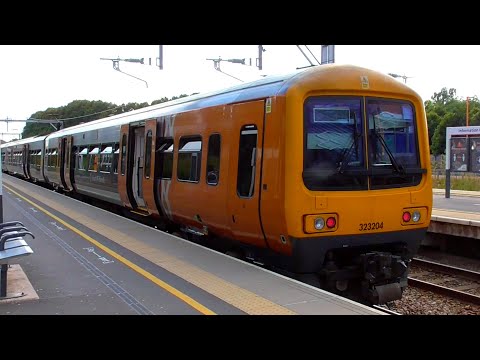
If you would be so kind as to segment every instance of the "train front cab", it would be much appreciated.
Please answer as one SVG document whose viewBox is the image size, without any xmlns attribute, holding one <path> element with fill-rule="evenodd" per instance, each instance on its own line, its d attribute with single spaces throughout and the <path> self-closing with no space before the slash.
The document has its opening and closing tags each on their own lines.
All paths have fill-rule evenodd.
<svg viewBox="0 0 480 360">
<path fill-rule="evenodd" d="M 403 290 L 407 285 L 408 263 L 416 252 L 428 229 L 432 205 L 432 191 L 427 130 L 425 116 L 421 100 L 415 93 L 401 84 L 376 73 L 359 71 L 348 80 L 333 71 L 330 78 L 319 76 L 308 79 L 288 94 L 285 165 L 286 217 L 293 258 L 291 266 L 296 273 L 318 273 L 324 286 L 335 291 L 359 293 L 371 303 L 383 303 L 401 298 Z M 362 78 L 376 86 L 362 91 Z M 348 93 L 335 88 L 351 89 Z M 323 89 L 318 91 L 320 82 Z"/>
</svg>

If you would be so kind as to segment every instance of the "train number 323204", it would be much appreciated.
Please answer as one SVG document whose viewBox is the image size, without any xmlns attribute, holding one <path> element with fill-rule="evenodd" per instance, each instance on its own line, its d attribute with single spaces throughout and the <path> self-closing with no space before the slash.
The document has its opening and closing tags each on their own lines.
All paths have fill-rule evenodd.
<svg viewBox="0 0 480 360">
<path fill-rule="evenodd" d="M 360 223 L 359 226 L 359 231 L 365 231 L 374 230 L 383 229 L 383 222 L 371 222 L 367 223 Z"/>
</svg>

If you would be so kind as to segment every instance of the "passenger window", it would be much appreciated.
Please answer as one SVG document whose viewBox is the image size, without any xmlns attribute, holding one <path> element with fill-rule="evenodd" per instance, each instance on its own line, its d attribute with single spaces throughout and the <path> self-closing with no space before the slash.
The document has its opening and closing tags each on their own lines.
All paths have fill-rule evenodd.
<svg viewBox="0 0 480 360">
<path fill-rule="evenodd" d="M 217 185 L 219 181 L 220 156 L 221 140 L 220 134 L 212 134 L 209 139 L 208 150 L 207 163 L 206 176 L 206 180 L 208 185 Z"/>
<path fill-rule="evenodd" d="M 118 174 L 118 168 L 119 150 L 119 145 L 120 144 L 116 143 L 114 145 L 113 163 L 113 172 L 114 174 Z"/>
<path fill-rule="evenodd" d="M 48 166 L 51 167 L 56 167 L 57 161 L 57 148 L 53 148 L 48 154 Z"/>
<path fill-rule="evenodd" d="M 150 130 L 149 129 L 146 135 L 145 150 L 145 157 L 144 174 L 145 178 L 150 178 L 151 159 L 152 143 L 152 131 Z"/>
<path fill-rule="evenodd" d="M 201 137 L 186 137 L 180 139 L 179 148 L 177 168 L 177 176 L 180 181 L 198 182 L 200 177 L 201 163 L 201 154 L 202 144 Z"/>
<path fill-rule="evenodd" d="M 87 169 L 88 161 L 88 148 L 86 147 L 82 147 L 80 152 L 78 154 L 78 159 L 77 157 L 78 165 L 78 169 L 81 170 L 85 170 Z"/>
<path fill-rule="evenodd" d="M 89 156 L 88 165 L 88 170 L 90 171 L 97 172 L 98 168 L 99 149 L 99 145 L 93 145 L 89 147 L 89 151 L 88 156 Z"/>
<path fill-rule="evenodd" d="M 36 167 L 39 171 L 41 167 L 42 152 L 40 149 L 36 155 Z"/>
<path fill-rule="evenodd" d="M 112 145 L 102 145 L 102 149 L 100 153 L 100 171 L 103 172 L 110 173 L 112 168 L 112 155 L 113 149 Z"/>
<path fill-rule="evenodd" d="M 256 163 L 257 143 L 257 135 L 258 133 L 256 125 L 246 125 L 241 130 L 240 137 L 238 165 L 237 180 L 237 194 L 241 197 L 252 197 L 254 193 Z"/>
<path fill-rule="evenodd" d="M 158 166 L 155 166 L 156 171 L 158 171 L 158 178 L 163 179 L 171 179 L 172 175 L 173 163 L 173 154 L 174 146 L 173 139 L 165 139 L 160 145 L 157 151 L 156 161 Z"/>
</svg>

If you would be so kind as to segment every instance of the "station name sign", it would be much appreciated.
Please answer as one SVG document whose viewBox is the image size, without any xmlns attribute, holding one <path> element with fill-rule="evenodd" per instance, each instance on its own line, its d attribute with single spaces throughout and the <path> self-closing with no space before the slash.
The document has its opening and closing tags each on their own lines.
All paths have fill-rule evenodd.
<svg viewBox="0 0 480 360">
<path fill-rule="evenodd" d="M 453 136 L 456 135 L 461 135 L 476 134 L 480 134 L 480 126 L 470 126 L 468 127 L 447 127 L 447 135 Z"/>
</svg>

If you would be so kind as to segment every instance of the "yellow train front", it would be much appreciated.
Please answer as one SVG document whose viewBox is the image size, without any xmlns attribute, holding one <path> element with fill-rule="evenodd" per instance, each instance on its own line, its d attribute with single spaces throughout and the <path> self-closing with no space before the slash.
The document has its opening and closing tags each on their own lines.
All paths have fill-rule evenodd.
<svg viewBox="0 0 480 360">
<path fill-rule="evenodd" d="M 266 111 L 271 111 L 272 119 L 266 118 L 262 185 L 261 220 L 269 245 L 274 251 L 292 255 L 283 265 L 293 272 L 301 274 L 317 274 L 324 287 L 340 293 L 360 295 L 372 303 L 380 304 L 400 298 L 406 286 L 409 260 L 415 255 L 429 225 L 432 206 L 432 192 L 427 123 L 421 98 L 410 88 L 386 75 L 354 66 L 326 66 L 301 73 L 291 86 L 286 86 L 285 94 L 280 94 Z M 268 197 L 269 180 L 282 190 L 274 193 L 283 195 L 276 199 Z M 285 125 L 278 129 L 281 141 L 268 130 L 269 122 Z"/>
</svg>

